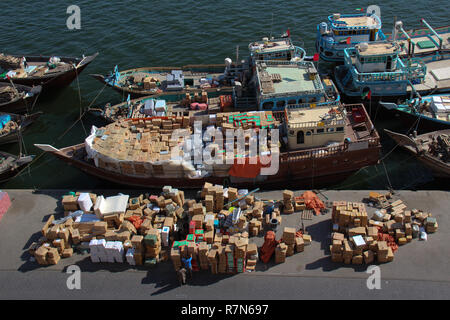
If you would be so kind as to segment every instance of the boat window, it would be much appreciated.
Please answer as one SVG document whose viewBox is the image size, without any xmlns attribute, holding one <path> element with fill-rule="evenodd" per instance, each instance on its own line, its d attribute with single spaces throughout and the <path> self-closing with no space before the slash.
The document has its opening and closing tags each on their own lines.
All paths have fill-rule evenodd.
<svg viewBox="0 0 450 320">
<path fill-rule="evenodd" d="M 317 134 L 324 133 L 324 129 L 322 128 L 318 129 L 317 130 Z"/>
<path fill-rule="evenodd" d="M 298 102 L 294 99 L 288 101 L 288 105 L 296 105 L 297 103 Z"/>
<path fill-rule="evenodd" d="M 298 103 L 301 104 L 303 103 L 303 99 L 299 99 Z"/>
<path fill-rule="evenodd" d="M 306 134 L 306 136 L 311 136 L 312 132 L 311 134 L 311 131 L 307 131 Z"/>
<path fill-rule="evenodd" d="M 277 105 L 276 103 L 277 108 L 281 108 L 285 107 L 286 103 L 286 102 L 285 100 L 284 100 L 277 101 Z"/>
<path fill-rule="evenodd" d="M 360 60 L 361 63 L 364 63 L 364 57 L 361 57 Z"/>
<path fill-rule="evenodd" d="M 331 128 L 327 128 L 327 132 L 334 132 L 334 128 L 330 127 Z"/>
<path fill-rule="evenodd" d="M 337 127 L 336 130 L 336 132 L 343 132 L 344 131 L 344 127 Z"/>
<path fill-rule="evenodd" d="M 303 144 L 304 142 L 304 132 L 301 130 L 297 132 L 297 144 Z"/>
<path fill-rule="evenodd" d="M 274 102 L 272 101 L 266 101 L 268 102 L 264 102 L 262 106 L 263 109 L 272 109 L 274 106 Z"/>
</svg>

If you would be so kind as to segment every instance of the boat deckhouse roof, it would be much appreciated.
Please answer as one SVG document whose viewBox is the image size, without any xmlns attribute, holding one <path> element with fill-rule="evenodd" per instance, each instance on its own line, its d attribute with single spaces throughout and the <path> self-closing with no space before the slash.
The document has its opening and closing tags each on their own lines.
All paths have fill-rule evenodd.
<svg viewBox="0 0 450 320">
<path fill-rule="evenodd" d="M 327 17 L 333 29 L 339 29 L 343 30 L 354 29 L 381 29 L 381 21 L 377 15 L 373 14 L 350 14 L 344 15 L 338 14 L 334 14 Z"/>
<path fill-rule="evenodd" d="M 299 127 L 309 127 L 328 126 L 345 125 L 345 116 L 341 113 L 333 113 L 331 117 L 330 108 L 326 107 L 317 107 L 319 108 L 303 109 L 286 109 L 286 115 L 288 127 L 292 128 Z"/>
<path fill-rule="evenodd" d="M 262 54 L 281 51 L 294 50 L 294 46 L 290 38 L 270 39 L 270 40 L 266 38 L 265 40 L 253 42 L 249 44 L 249 48 L 251 52 Z"/>
<path fill-rule="evenodd" d="M 259 87 L 259 95 L 265 98 L 280 96 L 295 96 L 313 94 L 319 94 L 325 92 L 319 76 L 312 62 L 301 62 L 297 63 L 293 62 L 277 61 L 257 61 L 257 75 Z"/>
<path fill-rule="evenodd" d="M 359 56 L 375 56 L 394 55 L 399 53 L 400 47 L 397 42 L 390 42 L 384 41 L 382 42 L 370 42 L 356 45 L 355 47 Z"/>
</svg>

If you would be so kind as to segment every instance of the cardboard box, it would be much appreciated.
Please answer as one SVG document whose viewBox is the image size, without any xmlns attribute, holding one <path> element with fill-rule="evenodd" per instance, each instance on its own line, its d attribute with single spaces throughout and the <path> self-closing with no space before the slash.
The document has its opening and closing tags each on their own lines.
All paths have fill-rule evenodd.
<svg viewBox="0 0 450 320">
<path fill-rule="evenodd" d="M 407 241 L 406 237 L 402 237 L 398 238 L 398 243 L 399 245 L 403 245 L 407 243 Z"/>
<path fill-rule="evenodd" d="M 46 236 L 47 233 L 54 220 L 54 215 L 51 215 L 41 230 L 42 235 L 45 236 Z"/>
<path fill-rule="evenodd" d="M 341 233 L 336 232 L 332 233 L 332 240 L 338 240 L 342 241 L 345 240 L 345 235 L 342 233 Z"/>
<path fill-rule="evenodd" d="M 380 255 L 384 256 L 388 254 L 388 250 L 389 248 L 386 241 L 378 241 L 377 244 L 377 253 L 380 257 Z"/>
<path fill-rule="evenodd" d="M 364 261 L 365 264 L 369 264 L 373 263 L 374 259 L 374 255 L 373 251 L 369 250 L 363 253 Z"/>
<path fill-rule="evenodd" d="M 63 250 L 62 253 L 62 257 L 65 258 L 71 257 L 73 254 L 73 249 L 71 248 L 67 248 Z"/>
<path fill-rule="evenodd" d="M 357 227 L 353 228 L 350 228 L 348 232 L 348 235 L 351 236 L 361 235 L 362 236 L 366 236 L 366 228 L 364 227 Z"/>
<path fill-rule="evenodd" d="M 331 253 L 341 253 L 342 251 L 342 241 L 340 240 L 332 240 L 331 250 L 330 248 Z"/>
<path fill-rule="evenodd" d="M 295 237 L 295 242 L 296 252 L 303 252 L 304 250 L 304 241 L 302 237 L 297 237 L 296 239 Z"/>
<path fill-rule="evenodd" d="M 377 238 L 378 234 L 378 229 L 375 227 L 367 227 L 367 235 L 368 237 Z"/>
<path fill-rule="evenodd" d="M 306 245 L 310 245 L 312 241 L 312 239 L 310 235 L 304 234 L 303 236 L 304 244 Z"/>
<path fill-rule="evenodd" d="M 392 262 L 394 259 L 394 255 L 391 247 L 389 247 L 388 250 L 388 252 L 386 260 L 388 260 L 385 262 Z"/>
<path fill-rule="evenodd" d="M 283 193 L 283 200 L 292 200 L 294 196 L 294 192 L 289 190 L 284 190 Z"/>
</svg>

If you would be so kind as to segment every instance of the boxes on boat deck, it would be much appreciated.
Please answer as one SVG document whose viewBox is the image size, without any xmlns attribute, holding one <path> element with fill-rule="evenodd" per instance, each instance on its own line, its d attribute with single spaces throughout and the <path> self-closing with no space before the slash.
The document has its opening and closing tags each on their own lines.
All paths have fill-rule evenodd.
<svg viewBox="0 0 450 320">
<path fill-rule="evenodd" d="M 143 79 L 143 86 L 145 90 L 148 90 L 156 88 L 157 86 L 155 79 L 152 77 L 147 77 Z"/>
</svg>

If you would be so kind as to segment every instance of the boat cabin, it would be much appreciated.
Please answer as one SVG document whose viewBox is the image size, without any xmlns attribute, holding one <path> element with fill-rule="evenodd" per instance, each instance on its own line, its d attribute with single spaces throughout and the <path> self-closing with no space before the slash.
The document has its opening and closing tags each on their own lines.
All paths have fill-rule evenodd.
<svg viewBox="0 0 450 320">
<path fill-rule="evenodd" d="M 288 61 L 295 58 L 299 60 L 303 59 L 305 52 L 302 48 L 294 46 L 290 38 L 289 37 L 276 39 L 272 38 L 270 40 L 266 37 L 259 41 L 253 42 L 249 44 L 250 57 L 253 63 L 257 61 L 277 60 Z"/>
<path fill-rule="evenodd" d="M 320 77 L 313 63 L 304 61 L 297 63 L 293 62 L 271 61 L 258 61 L 256 65 L 256 84 L 257 88 L 256 93 L 257 104 L 259 110 L 283 110 L 287 107 L 291 108 L 298 107 L 307 107 L 311 104 L 317 104 L 326 102 L 325 90 Z"/>
<path fill-rule="evenodd" d="M 289 150 L 293 150 L 307 148 L 321 147 L 335 143 L 343 143 L 345 138 L 345 115 L 336 108 L 320 107 L 308 109 L 286 109 L 285 112 L 286 121 L 284 122 L 287 135 L 287 142 Z"/>
<path fill-rule="evenodd" d="M 395 71 L 397 66 L 397 61 L 400 50 L 400 46 L 395 42 L 374 42 L 370 43 L 362 43 L 355 46 L 355 61 L 352 62 L 360 73 L 381 72 L 385 72 Z"/>
<path fill-rule="evenodd" d="M 351 37 L 352 42 L 374 41 L 379 40 L 378 32 L 382 26 L 380 18 L 376 15 L 367 13 L 361 14 L 342 14 L 336 13 L 328 17 L 329 25 L 336 41 L 344 40 L 348 37 Z"/>
</svg>

